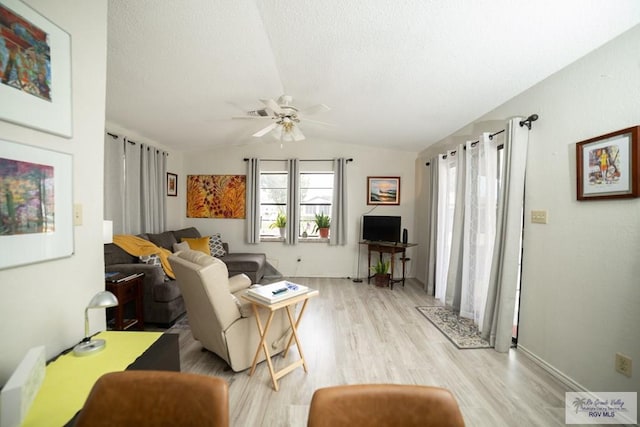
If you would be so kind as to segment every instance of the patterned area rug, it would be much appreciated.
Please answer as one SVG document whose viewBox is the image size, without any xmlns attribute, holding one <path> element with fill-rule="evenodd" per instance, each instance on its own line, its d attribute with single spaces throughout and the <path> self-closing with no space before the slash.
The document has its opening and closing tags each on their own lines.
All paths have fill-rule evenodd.
<svg viewBox="0 0 640 427">
<path fill-rule="evenodd" d="M 461 318 L 449 308 L 445 307 L 423 306 L 417 306 L 417 310 L 436 326 L 458 349 L 469 349 L 490 348 L 492 347 L 486 340 L 482 339 L 477 328 L 473 323 L 471 319 Z"/>
</svg>

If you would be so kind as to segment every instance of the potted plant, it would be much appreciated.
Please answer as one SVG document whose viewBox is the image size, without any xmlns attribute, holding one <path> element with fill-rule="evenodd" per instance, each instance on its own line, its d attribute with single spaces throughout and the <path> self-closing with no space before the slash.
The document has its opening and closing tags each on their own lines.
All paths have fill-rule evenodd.
<svg viewBox="0 0 640 427">
<path fill-rule="evenodd" d="M 285 236 L 285 229 L 287 221 L 286 216 L 282 212 L 278 212 L 275 222 L 273 222 L 270 226 L 270 228 L 278 228 L 280 232 L 280 236 L 283 237 Z"/>
<path fill-rule="evenodd" d="M 318 231 L 321 238 L 327 238 L 329 233 L 330 221 L 330 217 L 322 213 L 319 214 L 315 214 L 315 223 L 314 232 Z"/>
<path fill-rule="evenodd" d="M 389 285 L 390 278 L 390 274 L 388 273 L 390 266 L 390 261 L 383 261 L 381 258 L 376 264 L 371 267 L 371 270 L 374 274 L 374 282 L 376 286 L 381 287 L 385 287 Z"/>
</svg>

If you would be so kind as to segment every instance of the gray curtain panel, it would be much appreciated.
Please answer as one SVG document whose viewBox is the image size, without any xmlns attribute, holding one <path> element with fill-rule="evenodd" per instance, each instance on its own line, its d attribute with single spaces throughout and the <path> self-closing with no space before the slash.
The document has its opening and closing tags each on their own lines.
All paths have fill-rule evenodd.
<svg viewBox="0 0 640 427">
<path fill-rule="evenodd" d="M 438 208 L 438 194 L 439 180 L 438 182 L 440 156 L 436 156 L 430 160 L 430 192 L 428 210 L 429 208 L 429 216 L 428 231 L 429 229 L 428 243 L 427 266 L 426 271 L 427 277 L 425 283 L 425 289 L 429 295 L 435 295 L 435 289 L 437 249 Z"/>
<path fill-rule="evenodd" d="M 125 211 L 126 213 L 123 232 L 126 234 L 139 234 L 143 232 L 142 228 L 141 213 L 141 199 L 140 195 L 141 181 L 141 145 L 128 141 L 125 137 L 125 176 L 124 180 L 125 186 Z"/>
<path fill-rule="evenodd" d="M 256 158 L 250 158 L 247 163 L 246 194 L 246 214 L 247 236 L 247 243 L 252 244 L 258 244 L 260 241 L 260 159 Z"/>
<path fill-rule="evenodd" d="M 123 137 L 110 135 L 105 132 L 104 157 L 104 219 L 113 221 L 113 234 L 123 234 L 125 221 L 125 187 L 124 180 L 125 142 Z"/>
<path fill-rule="evenodd" d="M 166 157 L 165 153 L 151 146 L 144 144 L 140 144 L 141 150 L 140 187 L 139 191 L 140 199 L 140 207 L 141 227 L 143 232 L 148 233 L 159 233 L 165 231 L 166 227 L 165 181 L 166 173 Z"/>
<path fill-rule="evenodd" d="M 502 184 L 498 204 L 498 215 L 492 265 L 482 333 L 482 337 L 487 340 L 500 352 L 508 352 L 511 345 L 512 330 L 517 284 L 519 273 L 520 243 L 522 227 L 522 212 L 524 200 L 525 173 L 527 157 L 528 137 L 528 129 L 519 125 L 523 118 L 517 117 L 509 120 L 505 133 L 504 158 L 502 173 Z"/>
<path fill-rule="evenodd" d="M 346 245 L 348 233 L 347 226 L 347 189 L 346 166 L 346 158 L 338 158 L 333 160 L 334 180 L 334 185 L 332 205 L 332 215 L 330 227 L 330 236 L 329 245 Z"/>
<path fill-rule="evenodd" d="M 299 206 L 300 182 L 299 176 L 300 170 L 299 159 L 295 158 L 287 160 L 288 181 L 287 196 L 287 223 L 285 240 L 285 244 L 296 245 L 299 239 L 299 213 L 298 204 Z"/>
</svg>

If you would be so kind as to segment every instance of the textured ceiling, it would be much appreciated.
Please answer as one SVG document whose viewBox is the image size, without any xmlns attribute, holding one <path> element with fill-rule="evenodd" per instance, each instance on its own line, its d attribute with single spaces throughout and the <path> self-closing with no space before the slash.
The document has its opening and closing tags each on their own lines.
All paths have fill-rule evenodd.
<svg viewBox="0 0 640 427">
<path fill-rule="evenodd" d="M 636 0 L 485 0 L 481 1 L 443 0 L 109 0 L 108 27 L 107 120 L 167 146 L 188 151 L 255 142 L 252 134 L 267 125 L 269 121 L 230 119 L 262 107 L 259 98 L 278 98 L 282 93 L 293 96 L 294 105 L 302 109 L 322 102 L 332 110 L 309 117 L 334 124 L 329 127 L 303 121 L 299 126 L 307 137 L 303 144 L 326 141 L 398 148 L 418 152 L 452 133 L 640 22 L 640 2 Z M 269 135 L 262 138 L 265 143 L 272 139 Z"/>
</svg>

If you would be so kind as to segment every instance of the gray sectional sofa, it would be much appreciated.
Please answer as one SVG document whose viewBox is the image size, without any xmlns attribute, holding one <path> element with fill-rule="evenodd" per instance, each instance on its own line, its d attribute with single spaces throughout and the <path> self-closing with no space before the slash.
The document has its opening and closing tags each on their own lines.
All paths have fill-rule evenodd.
<svg viewBox="0 0 640 427">
<path fill-rule="evenodd" d="M 145 273 L 143 282 L 144 290 L 144 322 L 165 325 L 170 325 L 185 312 L 185 305 L 177 281 L 167 278 L 160 266 L 141 263 L 137 257 L 129 254 L 114 244 L 104 244 L 105 271 L 126 273 L 141 272 Z M 258 283 L 262 280 L 267 263 L 265 253 L 230 253 L 228 243 L 223 243 L 227 254 L 220 258 L 227 266 L 230 276 L 242 273 L 247 274 L 253 283 Z M 155 234 L 141 234 L 137 236 L 150 241 L 156 245 L 173 251 L 173 244 L 181 242 L 183 238 L 198 238 L 202 236 L 196 228 L 191 227 L 183 229 Z"/>
</svg>

